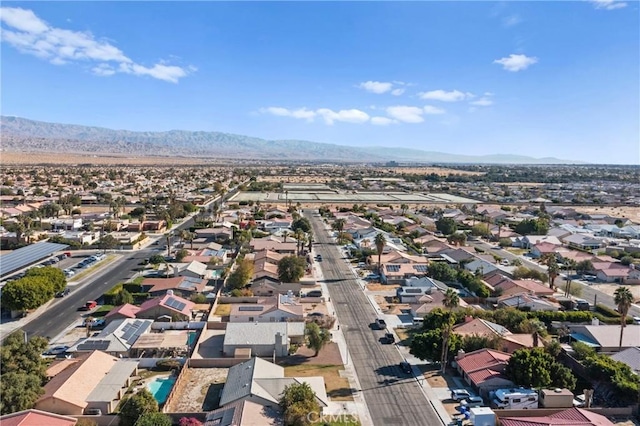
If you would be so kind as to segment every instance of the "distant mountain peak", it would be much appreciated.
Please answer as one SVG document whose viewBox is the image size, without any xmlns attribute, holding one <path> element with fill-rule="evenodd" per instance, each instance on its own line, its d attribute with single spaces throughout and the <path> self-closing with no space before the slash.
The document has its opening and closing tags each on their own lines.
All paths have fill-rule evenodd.
<svg viewBox="0 0 640 426">
<path fill-rule="evenodd" d="M 553 158 L 536 158 L 504 154 L 478 156 L 451 154 L 406 148 L 376 147 L 358 147 L 298 140 L 267 140 L 254 137 L 220 132 L 175 130 L 163 131 L 140 131 L 116 130 L 100 127 L 43 122 L 14 116 L 0 116 L 0 126 L 3 150 L 17 152 L 42 152 L 108 154 L 125 154 L 139 156 L 155 156 L 216 157 L 236 159 L 325 161 L 346 162 L 380 162 L 395 161 L 421 163 L 475 163 L 566 164 L 575 162 Z"/>
</svg>

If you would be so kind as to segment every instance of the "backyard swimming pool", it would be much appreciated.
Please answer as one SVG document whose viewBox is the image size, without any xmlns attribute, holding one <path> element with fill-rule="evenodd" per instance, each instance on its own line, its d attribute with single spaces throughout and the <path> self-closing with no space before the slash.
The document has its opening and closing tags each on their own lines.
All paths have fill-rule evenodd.
<svg viewBox="0 0 640 426">
<path fill-rule="evenodd" d="M 164 404 L 166 401 L 172 388 L 174 385 L 176 380 L 172 377 L 163 377 L 159 378 L 155 378 L 151 381 L 147 383 L 147 388 L 152 394 L 158 403 L 159 404 Z"/>
<path fill-rule="evenodd" d="M 193 347 L 196 341 L 197 333 L 195 332 L 189 332 L 188 335 L 187 344 L 190 346 L 188 347 Z"/>
</svg>

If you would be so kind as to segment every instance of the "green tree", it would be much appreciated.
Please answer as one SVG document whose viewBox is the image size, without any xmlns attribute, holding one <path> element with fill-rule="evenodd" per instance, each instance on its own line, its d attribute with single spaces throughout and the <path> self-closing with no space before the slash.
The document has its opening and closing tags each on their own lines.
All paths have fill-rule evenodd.
<svg viewBox="0 0 640 426">
<path fill-rule="evenodd" d="M 175 257 L 177 262 L 182 262 L 182 261 L 185 257 L 189 255 L 189 252 L 185 249 L 181 249 L 176 252 Z"/>
<path fill-rule="evenodd" d="M 172 421 L 170 417 L 163 413 L 159 412 L 155 412 L 151 413 L 146 413 L 141 415 L 136 422 L 134 426 L 172 426 Z"/>
<path fill-rule="evenodd" d="M 442 217 L 436 223 L 436 229 L 441 232 L 445 235 L 451 235 L 457 231 L 457 225 L 455 221 L 451 218 Z"/>
<path fill-rule="evenodd" d="M 444 374 L 446 369 L 447 361 L 450 348 L 449 349 L 452 328 L 455 322 L 455 317 L 451 314 L 442 331 L 443 339 L 441 365 L 442 373 Z M 444 294 L 443 305 L 450 312 L 459 305 L 459 296 L 456 290 L 448 288 Z"/>
<path fill-rule="evenodd" d="M 125 289 L 120 290 L 117 294 L 113 297 L 114 305 L 119 306 L 126 304 L 133 304 L 134 300 L 133 296 L 130 292 Z"/>
<path fill-rule="evenodd" d="M 38 375 L 24 372 L 11 372 L 2 375 L 1 381 L 2 383 L 2 391 L 0 395 L 0 414 L 4 415 L 32 408 L 36 401 L 44 392 L 41 379 Z"/>
<path fill-rule="evenodd" d="M 148 390 L 143 388 L 132 396 L 121 401 L 120 406 L 120 426 L 135 426 L 140 417 L 145 414 L 158 412 L 159 408 L 157 402 L 153 396 Z"/>
<path fill-rule="evenodd" d="M 296 383 L 286 386 L 280 398 L 279 403 L 284 412 L 285 426 L 306 426 L 310 425 L 312 420 L 318 417 L 309 416 L 309 413 L 313 413 L 320 414 L 320 407 L 317 401 L 316 394 L 306 381 L 301 383 Z"/>
<path fill-rule="evenodd" d="M 99 248 L 104 250 L 104 253 L 105 251 L 113 249 L 119 245 L 119 243 L 117 239 L 110 235 L 105 235 L 97 243 Z"/>
<path fill-rule="evenodd" d="M 627 256 L 623 256 L 620 260 L 620 263 L 623 265 L 628 266 L 632 264 L 634 259 L 633 258 L 632 256 L 626 255 Z"/>
<path fill-rule="evenodd" d="M 386 244 L 386 239 L 384 235 L 385 234 L 379 233 L 375 236 L 374 241 L 374 243 L 377 251 L 378 257 L 378 271 L 381 272 L 381 256 L 383 251 Z"/>
<path fill-rule="evenodd" d="M 490 235 L 490 232 L 488 224 L 484 223 L 480 223 L 473 226 L 472 226 L 471 230 L 471 234 L 475 236 L 486 236 Z"/>
<path fill-rule="evenodd" d="M 554 283 L 556 278 L 559 274 L 559 268 L 556 257 L 555 253 L 546 254 L 542 257 L 542 261 L 547 267 L 548 281 L 551 289 L 554 289 Z"/>
<path fill-rule="evenodd" d="M 615 290 L 614 295 L 614 302 L 617 306 L 618 312 L 620 313 L 621 319 L 619 346 L 619 351 L 621 350 L 622 346 L 624 327 L 625 329 L 626 323 L 627 315 L 629 311 L 630 307 L 633 302 L 633 295 L 628 287 L 620 287 Z"/>
<path fill-rule="evenodd" d="M 452 234 L 450 234 L 447 238 L 448 242 L 457 246 L 458 245 L 464 246 L 466 244 L 467 238 L 466 234 L 461 232 L 456 232 Z"/>
<path fill-rule="evenodd" d="M 305 325 L 305 332 L 307 340 L 307 346 L 314 350 L 314 357 L 318 355 L 319 351 L 331 340 L 330 332 L 325 329 L 320 327 L 316 322 L 310 322 Z"/>
<path fill-rule="evenodd" d="M 309 221 L 306 217 L 300 217 L 300 218 L 292 222 L 291 228 L 294 232 L 298 230 L 299 228 L 302 232 L 306 233 L 310 231 L 311 229 L 311 225 Z"/>
<path fill-rule="evenodd" d="M 593 263 L 589 260 L 585 260 L 578 262 L 576 265 L 576 273 L 579 274 L 585 274 L 594 270 L 594 268 Z"/>
<path fill-rule="evenodd" d="M 56 293 L 63 290 L 66 287 L 67 283 L 64 273 L 59 269 L 51 266 L 40 268 L 33 268 L 28 270 L 25 275 L 27 277 L 43 277 L 51 286 L 52 293 Z"/>
<path fill-rule="evenodd" d="M 44 277 L 24 277 L 24 278 L 12 281 L 6 284 L 2 289 L 2 295 L 1 302 L 4 307 L 10 310 L 19 311 L 33 310 L 37 308 L 52 298 L 54 294 L 52 286 Z"/>
<path fill-rule="evenodd" d="M 26 343 L 24 334 L 21 330 L 17 330 L 6 337 L 0 350 L 0 374 L 6 374 L 12 372 L 24 373 L 37 375 L 42 380 L 44 381 L 47 363 L 40 355 L 48 347 L 48 340 L 39 336 L 33 336 Z"/>
<path fill-rule="evenodd" d="M 159 254 L 155 254 L 151 256 L 149 260 L 150 263 L 155 265 L 163 263 L 165 260 L 163 256 Z"/>
<path fill-rule="evenodd" d="M 278 276 L 281 282 L 289 283 L 298 282 L 304 275 L 307 264 L 305 258 L 298 256 L 292 256 L 284 256 L 277 264 Z"/>
<path fill-rule="evenodd" d="M 553 357 L 542 348 L 534 348 L 532 349 L 521 349 L 514 352 L 511 357 L 505 371 L 508 377 L 516 384 L 522 386 L 536 388 L 545 388 L 551 386 L 571 389 L 575 388 L 576 380 L 571 371 L 559 363 L 555 361 Z"/>
<path fill-rule="evenodd" d="M 428 271 L 428 275 L 434 279 L 445 282 L 452 282 L 456 281 L 458 275 L 455 269 L 444 262 L 430 262 L 427 269 Z"/>
<path fill-rule="evenodd" d="M 252 277 L 254 272 L 254 267 L 253 262 L 247 259 L 243 259 L 238 266 L 229 276 L 227 280 L 229 286 L 233 289 L 239 289 L 244 288 L 248 284 Z"/>
<path fill-rule="evenodd" d="M 416 334 L 411 341 L 410 348 L 410 353 L 422 360 L 428 360 L 432 362 L 442 362 L 443 358 L 442 356 L 444 348 L 443 343 L 443 329 L 433 329 Z M 448 341 L 447 358 L 455 356 L 462 345 L 462 340 L 459 334 L 450 334 Z"/>
</svg>

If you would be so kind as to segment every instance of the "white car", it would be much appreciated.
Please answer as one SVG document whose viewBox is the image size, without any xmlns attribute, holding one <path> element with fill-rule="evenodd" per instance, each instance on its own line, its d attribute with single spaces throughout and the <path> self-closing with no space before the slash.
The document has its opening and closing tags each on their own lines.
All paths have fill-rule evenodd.
<svg viewBox="0 0 640 426">
<path fill-rule="evenodd" d="M 460 401 L 471 397 L 471 396 L 470 392 L 465 389 L 453 389 L 450 396 L 452 400 L 456 401 Z"/>
<path fill-rule="evenodd" d="M 637 325 L 640 325 L 640 316 L 634 316 L 633 319 L 633 323 Z"/>
</svg>

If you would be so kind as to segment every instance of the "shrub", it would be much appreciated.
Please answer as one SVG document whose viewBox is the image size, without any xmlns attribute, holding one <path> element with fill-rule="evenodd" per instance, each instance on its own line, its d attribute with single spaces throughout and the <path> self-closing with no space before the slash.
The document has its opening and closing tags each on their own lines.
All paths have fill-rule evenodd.
<svg viewBox="0 0 640 426">
<path fill-rule="evenodd" d="M 114 305 L 115 305 L 115 297 L 122 291 L 123 287 L 123 283 L 118 283 L 109 290 L 103 294 L 103 300 L 105 304 Z"/>
<path fill-rule="evenodd" d="M 181 365 L 179 361 L 175 359 L 164 359 L 166 360 L 161 360 L 156 362 L 156 367 L 155 365 L 156 370 L 161 371 L 170 371 L 174 369 L 180 369 Z"/>
</svg>

